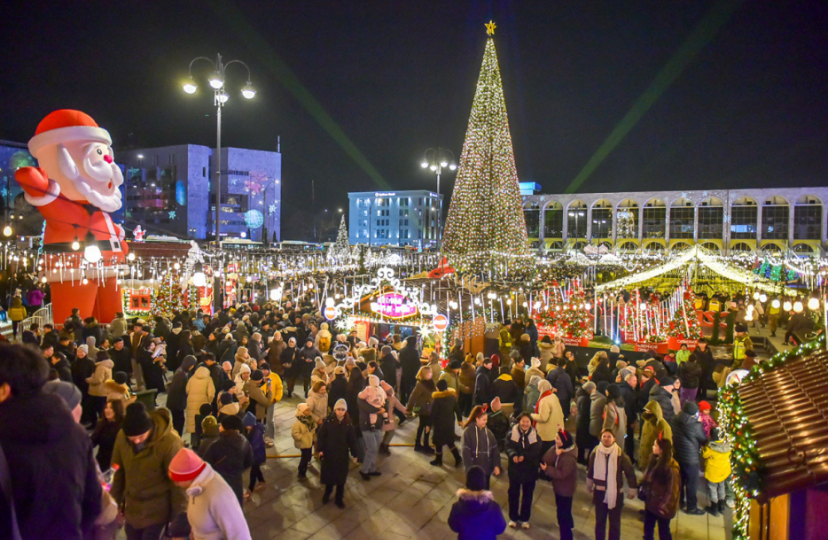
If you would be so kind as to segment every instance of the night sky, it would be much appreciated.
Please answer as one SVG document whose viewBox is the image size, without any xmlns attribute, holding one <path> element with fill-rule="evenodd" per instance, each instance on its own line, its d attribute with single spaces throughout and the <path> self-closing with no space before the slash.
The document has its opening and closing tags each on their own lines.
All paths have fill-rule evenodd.
<svg viewBox="0 0 828 540">
<path fill-rule="evenodd" d="M 41 118 L 56 108 L 76 108 L 88 113 L 113 134 L 115 149 L 190 143 L 215 146 L 215 111 L 206 89 L 207 64 L 195 68 L 200 93 L 189 97 L 179 87 L 192 57 L 203 56 L 245 60 L 259 94 L 249 103 L 238 95 L 247 73 L 231 66 L 228 71 L 229 102 L 223 113 L 223 146 L 274 150 L 281 135 L 283 158 L 283 238 L 301 235 L 311 207 L 310 181 L 315 179 L 318 209 L 347 207 L 346 192 L 379 189 L 434 189 L 434 178 L 418 167 L 426 147 L 450 147 L 459 159 L 486 39 L 484 23 L 493 18 L 498 27 L 495 35 L 520 180 L 538 182 L 546 193 L 563 192 L 581 174 L 580 192 L 826 185 L 828 177 L 828 2 L 591 1 L 407 1 L 375 0 L 212 2 L 45 2 L 4 7 L 0 138 L 27 142 Z M 620 130 L 621 138 L 589 175 L 581 173 L 612 132 Z M 622 121 L 638 102 L 638 123 Z M 666 65 L 680 68 L 657 78 Z"/>
</svg>

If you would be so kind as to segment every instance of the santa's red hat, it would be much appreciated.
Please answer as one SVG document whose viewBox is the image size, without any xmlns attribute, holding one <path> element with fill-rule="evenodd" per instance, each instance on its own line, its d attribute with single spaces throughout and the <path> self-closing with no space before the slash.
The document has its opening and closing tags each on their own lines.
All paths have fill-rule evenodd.
<svg viewBox="0 0 828 540">
<path fill-rule="evenodd" d="M 102 128 L 88 115 L 80 111 L 67 109 L 61 109 L 53 112 L 46 116 L 38 125 L 35 135 L 28 143 L 29 150 L 34 157 L 38 158 L 39 149 L 61 143 L 78 140 L 98 141 L 110 145 L 112 141 L 108 132 Z"/>
<path fill-rule="evenodd" d="M 171 461 L 168 472 L 170 479 L 176 482 L 187 482 L 195 480 L 198 476 L 206 467 L 206 463 L 194 452 L 187 448 L 182 448 L 174 457 Z"/>
</svg>

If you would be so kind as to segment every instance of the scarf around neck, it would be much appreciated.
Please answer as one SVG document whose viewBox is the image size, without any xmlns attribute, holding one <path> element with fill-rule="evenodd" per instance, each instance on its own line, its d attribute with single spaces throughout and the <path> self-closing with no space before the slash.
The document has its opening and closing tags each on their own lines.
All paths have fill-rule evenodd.
<svg viewBox="0 0 828 540">
<path fill-rule="evenodd" d="M 615 508 L 618 494 L 617 477 L 617 467 L 620 448 L 616 444 L 612 444 L 609 448 L 600 443 L 595 449 L 596 453 L 594 461 L 593 479 L 598 480 L 606 481 L 606 487 L 604 501 L 610 510 Z"/>
</svg>

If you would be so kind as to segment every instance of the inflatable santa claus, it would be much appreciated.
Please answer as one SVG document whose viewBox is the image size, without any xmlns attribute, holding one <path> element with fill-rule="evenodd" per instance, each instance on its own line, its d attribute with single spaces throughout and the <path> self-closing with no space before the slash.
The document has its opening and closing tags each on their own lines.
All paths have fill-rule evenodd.
<svg viewBox="0 0 828 540">
<path fill-rule="evenodd" d="M 60 273 L 47 272 L 51 287 L 53 318 L 59 324 L 69 316 L 73 308 L 79 308 L 81 317 L 95 316 L 102 323 L 111 322 L 117 312 L 122 311 L 122 294 L 117 282 L 118 265 L 124 263 L 127 247 L 124 241 L 124 230 L 113 222 L 109 214 L 121 208 L 122 200 L 119 186 L 124 182 L 121 170 L 114 162 L 110 135 L 85 113 L 73 110 L 57 110 L 48 115 L 41 121 L 28 145 L 31 153 L 38 161 L 40 167 L 24 167 L 17 170 L 14 176 L 25 192 L 26 201 L 38 208 L 46 221 L 43 243 L 44 256 L 59 261 Z"/>
</svg>

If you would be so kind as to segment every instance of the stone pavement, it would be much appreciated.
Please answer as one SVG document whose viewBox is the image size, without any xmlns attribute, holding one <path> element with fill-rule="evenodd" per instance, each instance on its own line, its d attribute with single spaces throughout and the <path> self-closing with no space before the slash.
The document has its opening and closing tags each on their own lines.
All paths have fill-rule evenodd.
<svg viewBox="0 0 828 540">
<path fill-rule="evenodd" d="M 345 509 L 339 509 L 332 503 L 321 505 L 323 489 L 319 482 L 319 463 L 313 462 L 306 482 L 301 483 L 296 480 L 298 457 L 290 432 L 299 398 L 295 397 L 277 404 L 275 445 L 263 470 L 267 483 L 266 489 L 255 493 L 243 506 L 254 539 L 305 540 L 347 539 L 352 540 L 412 538 L 434 540 L 456 538 L 447 525 L 448 516 L 457 490 L 464 485 L 463 467 L 455 468 L 452 456 L 445 454 L 442 468 L 429 465 L 429 457 L 414 452 L 412 447 L 417 421 L 410 421 L 400 428 L 392 444 L 407 445 L 393 447 L 391 456 L 380 456 L 378 464 L 382 475 L 367 482 L 362 480 L 353 467 L 346 485 Z M 528 531 L 508 529 L 500 538 L 534 539 L 558 539 L 558 532 L 553 491 L 550 483 L 540 481 L 535 492 L 531 526 Z M 732 512 L 727 508 L 725 517 L 691 516 L 680 512 L 670 525 L 675 539 L 683 540 L 729 540 Z M 573 503 L 576 539 L 593 538 L 595 520 L 590 498 L 585 486 L 585 470 L 580 470 L 581 481 Z M 641 501 L 626 499 L 622 521 L 622 539 L 642 538 L 643 525 L 638 511 L 644 507 Z M 506 513 L 508 480 L 505 472 L 498 480 L 493 478 L 492 489 L 497 501 Z M 699 506 L 706 507 L 705 483 L 700 480 Z"/>
</svg>

